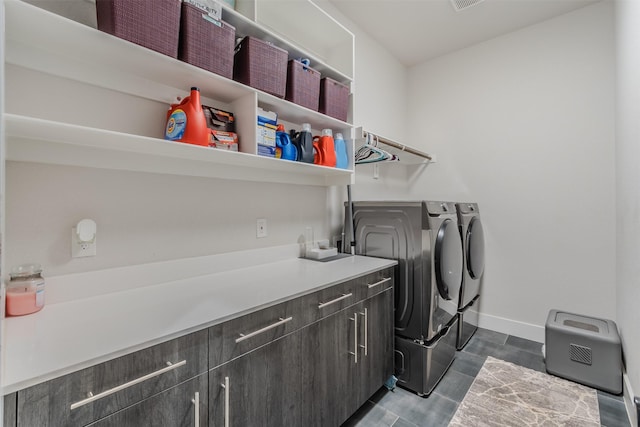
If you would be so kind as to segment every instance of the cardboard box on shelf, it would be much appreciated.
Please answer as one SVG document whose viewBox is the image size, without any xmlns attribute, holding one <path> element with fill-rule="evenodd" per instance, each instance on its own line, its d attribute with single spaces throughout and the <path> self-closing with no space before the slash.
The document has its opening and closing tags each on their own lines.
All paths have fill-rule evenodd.
<svg viewBox="0 0 640 427">
<path fill-rule="evenodd" d="M 277 113 L 263 110 L 260 106 L 258 109 L 257 122 L 257 154 L 268 157 L 275 157 L 276 147 Z"/>
</svg>

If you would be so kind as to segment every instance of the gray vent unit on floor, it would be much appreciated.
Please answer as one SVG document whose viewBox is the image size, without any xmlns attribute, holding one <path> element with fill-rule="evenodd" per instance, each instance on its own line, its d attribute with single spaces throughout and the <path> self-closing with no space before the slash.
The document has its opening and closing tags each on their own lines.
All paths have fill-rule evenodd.
<svg viewBox="0 0 640 427">
<path fill-rule="evenodd" d="M 592 365 L 592 352 L 590 348 L 574 344 L 570 344 L 570 359 L 574 361 L 588 365 Z"/>
<path fill-rule="evenodd" d="M 452 5 L 455 11 L 458 12 L 467 9 L 480 3 L 484 1 L 485 0 L 451 0 Z"/>
<path fill-rule="evenodd" d="M 620 394 L 622 390 L 622 358 L 621 343 L 615 322 L 605 319 L 600 319 L 557 310 L 550 310 L 545 327 L 545 363 L 547 372 L 552 374 L 615 394 Z"/>
</svg>

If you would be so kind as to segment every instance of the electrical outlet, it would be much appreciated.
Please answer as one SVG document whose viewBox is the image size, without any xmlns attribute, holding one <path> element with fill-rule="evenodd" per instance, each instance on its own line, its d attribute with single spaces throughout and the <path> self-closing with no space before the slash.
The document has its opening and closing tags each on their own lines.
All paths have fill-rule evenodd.
<svg viewBox="0 0 640 427">
<path fill-rule="evenodd" d="M 262 238 L 267 237 L 267 220 L 263 218 L 257 220 L 256 238 Z"/>
<path fill-rule="evenodd" d="M 96 256 L 96 238 L 94 237 L 93 241 L 89 242 L 85 242 L 79 241 L 78 236 L 76 232 L 76 228 L 74 226 L 72 229 L 71 244 L 71 254 L 73 258 L 82 257 Z"/>
</svg>

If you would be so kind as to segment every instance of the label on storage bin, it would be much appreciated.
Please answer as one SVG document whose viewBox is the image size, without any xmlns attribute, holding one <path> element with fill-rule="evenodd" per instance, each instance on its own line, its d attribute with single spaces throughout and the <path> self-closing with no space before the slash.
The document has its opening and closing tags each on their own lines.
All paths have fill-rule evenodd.
<svg viewBox="0 0 640 427">
<path fill-rule="evenodd" d="M 207 15 L 217 21 L 221 19 L 222 4 L 217 1 L 213 0 L 183 0 L 184 2 L 192 5 L 202 10 L 207 13 Z"/>
<path fill-rule="evenodd" d="M 184 111 L 180 109 L 175 109 L 171 114 L 167 122 L 165 133 L 165 139 L 172 140 L 179 140 L 183 137 L 184 133 L 186 127 L 187 119 L 186 115 Z"/>
</svg>

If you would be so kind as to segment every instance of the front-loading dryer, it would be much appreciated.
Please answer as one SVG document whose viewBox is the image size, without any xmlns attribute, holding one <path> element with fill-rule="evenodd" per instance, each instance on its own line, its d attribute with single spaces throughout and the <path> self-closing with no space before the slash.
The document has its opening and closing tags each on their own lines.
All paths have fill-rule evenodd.
<svg viewBox="0 0 640 427">
<path fill-rule="evenodd" d="M 480 300 L 480 289 L 484 271 L 485 261 L 485 248 L 484 233 L 477 203 L 456 203 L 460 235 L 462 240 L 464 260 L 463 279 L 458 301 L 458 318 L 457 349 L 461 350 L 477 330 L 479 315 L 478 308 Z"/>
</svg>

